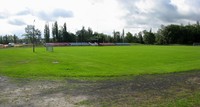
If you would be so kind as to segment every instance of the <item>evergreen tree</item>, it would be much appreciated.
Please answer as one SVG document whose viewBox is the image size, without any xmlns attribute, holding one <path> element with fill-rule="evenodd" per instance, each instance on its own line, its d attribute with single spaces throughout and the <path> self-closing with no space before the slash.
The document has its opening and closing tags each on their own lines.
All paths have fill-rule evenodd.
<svg viewBox="0 0 200 107">
<path fill-rule="evenodd" d="M 16 35 L 14 33 L 13 40 L 14 38 L 14 43 L 17 43 L 17 39 L 18 39 Z"/>
<path fill-rule="evenodd" d="M 125 38 L 128 43 L 132 43 L 133 41 L 133 37 L 132 33 L 129 32 L 127 33 Z"/>
<path fill-rule="evenodd" d="M 143 44 L 144 43 L 142 33 L 143 32 L 139 32 L 138 35 L 138 39 L 139 43 Z"/>
<path fill-rule="evenodd" d="M 3 36 L 0 36 L 0 44 L 3 44 Z"/>
<path fill-rule="evenodd" d="M 120 32 L 119 31 L 115 32 L 116 31 L 113 32 L 114 38 L 114 42 L 117 43 L 121 42 L 122 38 L 121 40 Z"/>
<path fill-rule="evenodd" d="M 63 32 L 62 30 L 63 34 L 63 41 L 65 42 L 69 42 L 70 40 L 69 33 L 68 35 L 66 23 L 64 23 L 63 28 Z"/>
<path fill-rule="evenodd" d="M 145 30 L 143 31 L 144 35 L 144 43 L 147 44 L 154 44 L 155 42 L 155 37 L 153 33 L 152 34 L 151 29 L 149 32 Z"/>
<path fill-rule="evenodd" d="M 45 24 L 44 33 L 45 42 L 47 43 L 50 42 L 50 32 L 49 25 L 47 24 Z"/>
<path fill-rule="evenodd" d="M 53 24 L 52 28 L 52 32 L 53 40 L 55 42 L 60 42 L 60 38 L 58 32 L 58 26 L 57 21 Z"/>
<path fill-rule="evenodd" d="M 125 40 L 124 33 L 124 29 L 123 29 L 121 38 L 123 43 L 124 43 L 124 38 Z"/>
</svg>

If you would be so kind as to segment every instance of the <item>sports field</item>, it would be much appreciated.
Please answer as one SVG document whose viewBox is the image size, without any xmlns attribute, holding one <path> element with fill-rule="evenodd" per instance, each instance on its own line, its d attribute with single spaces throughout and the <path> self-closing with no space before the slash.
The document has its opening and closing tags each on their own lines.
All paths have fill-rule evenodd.
<svg viewBox="0 0 200 107">
<path fill-rule="evenodd" d="M 200 70 L 200 47 L 188 46 L 123 46 L 119 47 L 115 46 L 109 47 L 54 47 L 54 52 L 47 52 L 45 47 L 37 47 L 35 53 L 33 53 L 31 48 L 16 48 L 0 49 L 0 75 L 8 76 L 12 77 L 31 78 L 50 78 L 81 77 L 106 77 L 127 76 L 143 74 L 151 74 L 175 72 L 196 70 Z"/>
<path fill-rule="evenodd" d="M 128 46 L 88 47 L 54 47 L 54 52 L 47 52 L 45 47 L 37 47 L 35 53 L 32 52 L 32 48 L 12 48 L 0 49 L 0 106 L 20 106 L 24 107 L 28 106 L 41 107 L 55 106 L 64 107 L 68 106 L 73 107 L 83 106 L 90 107 L 97 107 L 95 106 L 104 107 L 153 107 L 198 107 L 200 104 L 200 65 L 200 47 L 188 46 L 144 46 L 139 45 L 137 46 Z"/>
</svg>

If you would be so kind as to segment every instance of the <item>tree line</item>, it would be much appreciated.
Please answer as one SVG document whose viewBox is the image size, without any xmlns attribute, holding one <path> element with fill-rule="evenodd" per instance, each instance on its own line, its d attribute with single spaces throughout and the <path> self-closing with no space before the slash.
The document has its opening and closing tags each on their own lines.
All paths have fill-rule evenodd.
<svg viewBox="0 0 200 107">
<path fill-rule="evenodd" d="M 180 25 L 173 24 L 165 26 L 163 25 L 161 25 L 161 28 L 155 33 L 154 34 L 151 30 L 149 31 L 145 30 L 138 33 L 133 36 L 130 32 L 127 33 L 125 39 L 126 37 L 127 42 L 132 43 L 132 42 L 136 43 L 149 44 L 157 44 L 161 45 L 174 44 L 187 44 L 200 43 L 200 25 L 198 20 L 196 24 Z"/>
<path fill-rule="evenodd" d="M 114 32 L 114 37 L 111 36 L 103 33 L 94 32 L 91 28 L 87 28 L 87 30 L 83 25 L 82 29 L 79 30 L 74 34 L 68 31 L 67 32 L 67 28 L 66 23 L 62 24 L 64 25 L 59 27 L 58 26 L 57 20 L 52 26 L 52 30 L 50 32 L 49 23 L 45 24 L 44 31 L 44 39 L 46 43 L 51 42 L 122 42 L 122 38 L 121 37 L 120 32 Z M 50 37 L 50 33 L 52 33 L 52 38 Z"/>
<path fill-rule="evenodd" d="M 29 25 L 25 28 L 25 32 L 27 32 L 21 36 L 24 38 L 20 38 L 14 34 L 15 35 L 9 35 L 1 36 L 0 34 L 0 44 L 17 43 L 15 44 L 20 43 L 20 44 L 24 43 L 26 44 L 33 43 L 33 41 L 37 44 L 42 44 L 43 42 L 42 36 L 41 35 L 41 31 L 38 29 L 28 28 L 31 26 Z M 34 39 L 33 36 L 33 30 L 34 32 Z M 31 27 L 33 27 L 32 24 Z"/>
<path fill-rule="evenodd" d="M 0 44 L 7 44 L 11 42 L 14 43 L 18 43 L 19 42 L 19 38 L 15 35 L 6 35 L 4 36 L 0 36 Z"/>
<path fill-rule="evenodd" d="M 41 31 L 38 29 L 34 29 L 35 37 L 33 40 L 33 34 L 32 29 L 27 30 L 27 26 L 25 32 L 27 33 L 23 34 L 24 39 L 20 39 L 15 35 L 10 35 L 0 36 L 0 44 L 7 44 L 11 42 L 14 43 L 32 43 L 34 39 L 35 40 L 37 44 L 47 42 L 45 43 L 52 42 L 89 42 L 110 43 L 130 43 L 151 44 L 157 44 L 161 45 L 174 44 L 187 44 L 200 43 L 200 25 L 198 20 L 195 24 L 181 25 L 173 24 L 165 26 L 163 25 L 159 28 L 157 32 L 153 33 L 151 29 L 149 31 L 145 30 L 141 31 L 140 32 L 133 35 L 132 33 L 128 32 L 125 34 L 123 29 L 122 32 L 118 31 L 113 31 L 113 36 L 102 33 L 94 32 L 91 28 L 87 28 L 83 27 L 79 30 L 77 30 L 75 34 L 68 31 L 66 23 L 65 23 L 61 26 L 58 25 L 57 21 L 56 21 L 52 24 L 52 28 L 50 31 L 49 23 L 45 24 L 44 29 L 44 38 L 41 37 Z"/>
<path fill-rule="evenodd" d="M 117 31 L 113 31 L 113 36 L 108 35 L 103 33 L 93 32 L 92 28 L 85 29 L 85 27 L 82 27 L 82 29 L 77 31 L 76 34 L 71 33 L 67 31 L 66 23 L 64 23 L 63 27 L 58 28 L 57 22 L 54 23 L 52 27 L 52 33 L 53 37 L 54 38 L 50 39 L 50 33 L 49 26 L 45 24 L 44 36 L 45 34 L 45 41 L 48 42 L 92 42 L 90 41 L 101 42 L 120 43 L 126 42 L 131 43 L 151 44 L 167 45 L 168 44 L 187 44 L 200 43 L 200 25 L 198 20 L 196 24 L 180 25 L 173 24 L 165 26 L 161 24 L 161 28 L 155 33 L 153 33 L 151 29 L 149 31 L 145 30 L 141 31 L 140 32 L 133 35 L 133 34 L 129 32 L 125 34 L 123 29 L 122 32 Z"/>
<path fill-rule="evenodd" d="M 44 31 L 44 39 L 46 43 L 51 42 L 91 42 L 108 43 L 116 43 L 131 42 L 135 42 L 131 40 L 132 38 L 131 34 L 130 32 L 125 35 L 124 30 L 122 30 L 122 34 L 120 31 L 113 31 L 113 36 L 102 33 L 94 32 L 91 28 L 87 28 L 87 30 L 83 25 L 82 29 L 78 30 L 75 34 L 72 33 L 67 31 L 66 23 L 62 24 L 64 25 L 59 27 L 58 26 L 57 20 L 56 22 L 54 22 L 52 26 L 52 30 L 50 32 L 49 23 L 45 24 Z M 52 34 L 52 38 L 50 37 L 50 33 Z"/>
</svg>

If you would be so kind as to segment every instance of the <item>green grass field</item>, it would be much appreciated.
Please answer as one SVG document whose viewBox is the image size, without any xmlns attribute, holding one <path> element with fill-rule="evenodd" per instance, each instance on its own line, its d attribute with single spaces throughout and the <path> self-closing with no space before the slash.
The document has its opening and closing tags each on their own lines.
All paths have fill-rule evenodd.
<svg viewBox="0 0 200 107">
<path fill-rule="evenodd" d="M 0 49 L 0 75 L 11 76 L 9 77 L 32 78 L 50 78 L 55 77 L 55 78 L 78 77 L 107 77 L 126 76 L 144 74 L 165 73 L 185 71 L 196 70 L 200 70 L 200 47 L 186 46 L 129 46 L 119 47 L 116 46 L 112 47 L 54 47 L 54 52 L 46 52 L 46 49 L 44 47 L 40 47 L 36 48 L 36 53 L 33 53 L 31 48 L 16 48 Z"/>
<path fill-rule="evenodd" d="M 64 93 L 67 99 L 71 96 L 78 95 L 84 96 L 85 95 L 91 97 L 91 99 L 86 99 L 76 104 L 91 106 L 95 105 L 103 106 L 124 106 L 129 105 L 143 107 L 149 106 L 152 107 L 184 107 L 199 106 L 200 102 L 199 98 L 200 96 L 199 86 L 200 80 L 199 75 L 200 65 L 200 47 L 188 46 L 154 46 L 139 45 L 135 46 L 128 46 L 94 47 L 54 47 L 54 52 L 46 52 L 45 47 L 37 47 L 35 53 L 32 52 L 32 48 L 14 48 L 0 49 L 0 71 L 1 89 L 0 93 L 4 97 L 0 97 L 0 104 L 9 104 L 17 99 L 14 97 L 9 97 L 15 95 L 13 90 L 18 89 L 17 93 L 19 101 L 24 101 L 21 96 L 31 99 L 31 103 L 26 101 L 24 104 L 33 104 L 32 99 L 38 99 L 45 96 L 57 95 L 57 99 L 62 98 L 59 93 Z M 38 86 L 40 87 L 47 83 L 51 84 L 51 88 L 33 88 Z M 11 84 L 8 80 L 7 77 L 13 78 Z M 40 92 L 40 96 L 35 97 L 35 93 Z M 24 96 L 26 92 L 31 92 L 26 96 Z M 142 75 L 144 74 L 157 74 L 155 75 Z M 171 73 L 173 72 L 181 72 L 183 73 Z M 60 84 L 57 88 L 55 84 Z M 23 89 L 33 89 L 28 91 Z M 23 95 L 19 94 L 20 91 Z M 189 71 L 187 72 L 182 72 L 183 71 Z M 16 105 L 14 102 L 12 104 Z"/>
</svg>

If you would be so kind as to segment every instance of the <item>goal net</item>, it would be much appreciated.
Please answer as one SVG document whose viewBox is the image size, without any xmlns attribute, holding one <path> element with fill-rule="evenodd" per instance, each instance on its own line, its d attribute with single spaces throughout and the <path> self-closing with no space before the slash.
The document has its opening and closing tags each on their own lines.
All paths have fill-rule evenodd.
<svg viewBox="0 0 200 107">
<path fill-rule="evenodd" d="M 46 51 L 51 52 L 53 52 L 53 46 L 48 46 L 50 45 L 46 46 Z"/>
<path fill-rule="evenodd" d="M 193 43 L 193 46 L 200 46 L 200 43 Z"/>
</svg>

